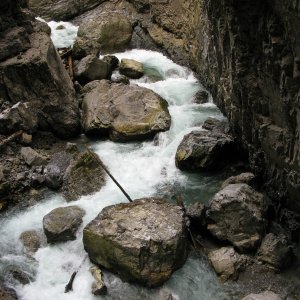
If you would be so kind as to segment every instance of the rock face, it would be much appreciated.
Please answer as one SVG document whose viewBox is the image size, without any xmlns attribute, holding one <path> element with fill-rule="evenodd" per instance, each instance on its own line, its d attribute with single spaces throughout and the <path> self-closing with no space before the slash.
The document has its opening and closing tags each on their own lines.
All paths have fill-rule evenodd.
<svg viewBox="0 0 300 300">
<path fill-rule="evenodd" d="M 103 169 L 101 166 L 102 163 L 99 157 L 94 153 L 90 151 L 86 151 L 79 154 L 70 164 L 66 170 L 63 180 L 63 193 L 67 201 L 71 201 L 79 199 L 81 196 L 91 194 L 99 191 L 105 182 L 105 174 Z"/>
<path fill-rule="evenodd" d="M 28 37 L 29 41 L 29 49 L 15 56 L 0 62 L 0 71 L 2 75 L 0 79 L 0 89 L 1 101 L 7 102 L 12 106 L 19 102 L 26 102 L 30 104 L 31 111 L 38 119 L 38 124 L 41 129 L 51 130 L 61 137 L 71 137 L 78 133 L 79 127 L 79 110 L 72 82 L 61 61 L 49 37 L 45 32 L 32 32 Z"/>
<path fill-rule="evenodd" d="M 46 19 L 47 20 L 57 20 L 59 21 L 63 20 L 67 20 L 84 12 L 100 4 L 106 0 L 65 0 L 56 1 L 48 0 L 29 0 L 28 3 L 29 7 L 36 15 Z"/>
<path fill-rule="evenodd" d="M 282 300 L 282 299 L 279 295 L 274 293 L 275 292 L 270 291 L 266 291 L 259 294 L 251 294 L 243 298 L 242 300 Z"/>
<path fill-rule="evenodd" d="M 48 243 L 64 242 L 70 240 L 76 239 L 76 233 L 79 227 L 82 223 L 82 219 L 85 213 L 83 209 L 82 209 L 77 206 L 70 206 L 68 207 L 62 207 L 54 209 L 43 218 L 43 226 L 45 234 L 47 238 Z"/>
<path fill-rule="evenodd" d="M 125 50 L 131 39 L 132 33 L 132 28 L 131 24 L 128 19 L 124 16 L 119 14 L 102 14 L 99 18 L 90 20 L 90 21 L 79 26 L 78 35 L 73 48 L 73 55 L 77 58 L 81 58 L 91 54 L 98 55 L 100 51 L 102 55 L 104 53 L 109 53 Z"/>
<path fill-rule="evenodd" d="M 223 282 L 229 279 L 233 279 L 234 280 L 238 278 L 238 274 L 245 269 L 248 260 L 245 255 L 240 255 L 235 251 L 233 247 L 222 247 L 222 248 L 209 252 L 208 258 L 216 272 L 220 277 Z"/>
<path fill-rule="evenodd" d="M 130 59 L 122 59 L 120 64 L 119 69 L 120 73 L 130 78 L 137 79 L 141 78 L 142 77 L 144 73 L 143 66 L 140 62 Z"/>
<path fill-rule="evenodd" d="M 265 236 L 259 249 L 257 253 L 257 256 L 259 260 L 269 264 L 275 268 L 280 269 L 286 267 L 291 263 L 292 259 L 292 251 L 285 236 L 281 235 L 277 236 L 272 233 L 270 233 Z"/>
<path fill-rule="evenodd" d="M 97 56 L 93 55 L 89 55 L 84 58 L 75 66 L 74 71 L 74 78 L 82 85 L 94 80 L 109 79 L 111 79 L 110 78 L 112 72 L 111 68 L 109 64 L 99 59 Z"/>
<path fill-rule="evenodd" d="M 234 157 L 235 150 L 233 138 L 231 136 L 224 134 L 220 132 L 200 131 L 194 131 L 189 134 L 184 136 L 184 138 L 178 147 L 175 158 L 177 167 L 182 170 L 192 170 L 209 171 L 214 170 L 219 168 Z"/>
<path fill-rule="evenodd" d="M 107 81 L 95 81 L 86 85 L 83 91 L 84 95 L 83 102 L 83 118 L 82 122 L 85 133 L 92 135 L 105 136 L 109 135 L 112 140 L 119 141 L 135 140 L 146 138 L 153 136 L 158 132 L 168 130 L 171 122 L 171 118 L 167 108 L 168 104 L 161 97 L 150 90 L 133 85 L 129 86 L 122 84 L 112 84 Z"/>
<path fill-rule="evenodd" d="M 263 194 L 257 192 L 246 184 L 232 184 L 219 191 L 211 200 L 207 212 L 208 230 L 218 239 L 231 242 L 235 247 L 241 251 L 245 251 L 255 249 L 259 244 L 264 234 L 266 226 L 266 221 L 264 218 L 267 208 L 267 201 Z"/>
<path fill-rule="evenodd" d="M 161 199 L 145 198 L 133 202 L 128 204 L 120 204 L 107 207 L 90 223 L 85 227 L 83 238 L 84 246 L 92 261 L 110 270 L 119 274 L 123 279 L 140 283 L 149 287 L 160 285 L 170 277 L 173 271 L 177 269 L 183 265 L 186 259 L 187 253 L 187 241 L 183 213 L 180 207 L 171 204 Z"/>
</svg>

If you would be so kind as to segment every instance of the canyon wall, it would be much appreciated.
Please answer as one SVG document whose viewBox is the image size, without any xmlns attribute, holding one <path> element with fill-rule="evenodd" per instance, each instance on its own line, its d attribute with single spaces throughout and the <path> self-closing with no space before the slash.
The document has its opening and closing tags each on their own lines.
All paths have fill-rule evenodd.
<svg viewBox="0 0 300 300">
<path fill-rule="evenodd" d="M 300 2 L 295 0 L 286 1 L 234 0 L 207 1 L 203 0 L 152 0 L 148 1 L 131 1 L 138 7 L 143 2 L 155 25 L 156 36 L 152 27 L 147 29 L 151 37 L 177 61 L 186 62 L 199 74 L 203 83 L 212 93 L 217 104 L 228 118 L 235 135 L 249 154 L 249 159 L 252 170 L 258 175 L 271 198 L 279 204 L 300 212 L 300 144 L 299 140 L 300 118 L 300 29 Z"/>
</svg>

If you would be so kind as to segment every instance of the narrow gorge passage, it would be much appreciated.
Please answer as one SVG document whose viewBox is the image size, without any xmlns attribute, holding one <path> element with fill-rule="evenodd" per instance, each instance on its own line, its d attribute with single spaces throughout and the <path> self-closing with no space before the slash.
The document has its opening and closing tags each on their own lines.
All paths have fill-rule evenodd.
<svg viewBox="0 0 300 300">
<path fill-rule="evenodd" d="M 215 105 L 211 103 L 201 105 L 192 102 L 196 92 L 204 89 L 189 69 L 179 66 L 158 52 L 142 50 L 133 50 L 127 52 L 114 54 L 119 58 L 132 58 L 144 64 L 146 76 L 138 80 L 131 80 L 131 84 L 136 84 L 153 90 L 168 101 L 172 122 L 170 130 L 159 134 L 154 141 L 139 142 L 122 144 L 109 141 L 89 141 L 84 136 L 76 142 L 88 145 L 98 154 L 114 175 L 133 199 L 152 196 L 164 196 L 172 201 L 173 195 L 180 193 L 187 204 L 196 201 L 206 202 L 218 189 L 223 178 L 185 173 L 175 168 L 175 152 L 184 135 L 195 129 L 200 129 L 203 122 L 209 117 L 224 118 Z M 23 212 L 15 214 L 1 220 L 0 228 L 0 274 L 5 277 L 8 269 L 14 266 L 22 269 L 32 281 L 27 286 L 17 285 L 13 279 L 5 278 L 16 288 L 21 299 L 28 300 L 42 299 L 46 300 L 61 299 L 71 299 L 82 300 L 95 299 L 90 290 L 93 278 L 89 272 L 90 262 L 86 261 L 80 270 L 74 282 L 73 291 L 68 294 L 64 294 L 64 289 L 73 271 L 77 269 L 86 253 L 83 248 L 82 239 L 82 227 L 79 232 L 76 240 L 60 244 L 45 246 L 38 250 L 33 259 L 25 256 L 22 252 L 19 236 L 23 231 L 33 229 L 42 230 L 42 217 L 53 209 L 60 206 L 66 206 L 66 202 L 60 194 L 50 196 L 43 202 Z M 208 263 L 203 258 L 190 257 L 184 267 L 173 274 L 170 280 L 160 288 L 151 290 L 135 285 L 123 282 L 118 278 L 110 273 L 105 272 L 105 279 L 109 293 L 102 299 L 162 299 L 170 291 L 176 299 L 215 299 L 229 299 Z M 106 206 L 127 201 L 111 180 L 107 180 L 105 187 L 99 192 L 93 195 L 83 197 L 71 205 L 78 205 L 86 211 L 83 227 L 89 222 Z"/>
</svg>

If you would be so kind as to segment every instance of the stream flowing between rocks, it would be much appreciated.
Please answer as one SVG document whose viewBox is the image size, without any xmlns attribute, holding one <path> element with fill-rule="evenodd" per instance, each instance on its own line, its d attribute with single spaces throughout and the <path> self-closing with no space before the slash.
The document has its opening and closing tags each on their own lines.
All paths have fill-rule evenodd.
<svg viewBox="0 0 300 300">
<path fill-rule="evenodd" d="M 50 195 L 42 202 L 24 211 L 10 214 L 0 220 L 0 276 L 17 291 L 20 299 L 33 300 L 60 300 L 118 299 L 166 299 L 170 292 L 175 299 L 188 300 L 225 299 L 230 298 L 204 258 L 190 256 L 184 266 L 173 274 L 170 280 L 161 287 L 154 289 L 147 289 L 140 286 L 123 282 L 111 273 L 104 272 L 108 292 L 107 296 L 93 296 L 91 292 L 92 276 L 89 271 L 91 263 L 86 259 L 79 271 L 73 285 L 73 291 L 67 294 L 64 293 L 65 286 L 68 282 L 72 273 L 78 268 L 86 254 L 83 248 L 82 237 L 82 229 L 89 222 L 106 206 L 128 201 L 111 180 L 107 179 L 106 185 L 96 194 L 83 197 L 75 202 L 67 203 L 61 194 Z M 207 117 L 224 118 L 212 101 L 206 104 L 197 104 L 192 101 L 197 91 L 204 89 L 190 70 L 174 63 L 160 53 L 143 50 L 132 50 L 122 53 L 113 54 L 120 58 L 132 58 L 144 64 L 146 76 L 138 80 L 131 80 L 130 84 L 136 84 L 153 90 L 168 101 L 172 122 L 170 130 L 160 134 L 152 141 L 129 143 L 115 143 L 111 141 L 90 141 L 83 137 L 76 142 L 88 144 L 99 156 L 133 199 L 154 196 L 164 196 L 171 201 L 174 195 L 180 193 L 183 197 L 186 205 L 197 201 L 206 202 L 218 189 L 223 178 L 215 176 L 185 173 L 175 168 L 175 152 L 184 135 L 196 129 L 201 130 L 201 125 Z M 38 250 L 33 259 L 23 254 L 22 247 L 19 237 L 23 231 L 33 229 L 42 230 L 42 218 L 54 208 L 69 205 L 78 205 L 86 211 L 81 228 L 78 232 L 76 240 L 54 245 L 46 245 Z M 29 284 L 23 286 L 10 276 L 8 270 L 15 267 L 22 270 L 31 280 Z"/>
</svg>

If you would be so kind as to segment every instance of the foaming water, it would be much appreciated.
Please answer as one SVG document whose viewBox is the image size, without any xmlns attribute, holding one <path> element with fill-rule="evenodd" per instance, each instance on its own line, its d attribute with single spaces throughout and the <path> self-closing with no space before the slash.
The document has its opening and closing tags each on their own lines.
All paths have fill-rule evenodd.
<svg viewBox="0 0 300 300">
<path fill-rule="evenodd" d="M 92 296 L 90 289 L 93 280 L 88 270 L 92 264 L 86 259 L 74 281 L 72 292 L 65 294 L 64 289 L 72 274 L 80 265 L 86 254 L 83 248 L 82 239 L 82 228 L 90 221 L 106 206 L 127 201 L 109 178 L 106 185 L 96 194 L 83 197 L 80 200 L 67 204 L 61 195 L 54 195 L 42 203 L 0 221 L 0 273 L 4 273 L 5 269 L 10 265 L 19 266 L 33 279 L 30 284 L 23 286 L 13 281 L 8 282 L 15 287 L 21 299 L 28 300 L 68 300 L 89 300 L 102 298 Z M 135 59 L 152 67 L 151 76 L 155 73 L 162 76 L 161 80 L 151 80 L 145 76 L 138 80 L 132 80 L 130 84 L 136 84 L 153 90 L 167 100 L 169 104 L 169 110 L 172 117 L 172 123 L 169 131 L 158 134 L 154 141 L 149 141 L 123 144 L 109 141 L 89 142 L 90 146 L 96 151 L 112 173 L 133 199 L 158 195 L 166 195 L 170 196 L 177 192 L 182 194 L 187 203 L 195 201 L 206 201 L 219 187 L 220 179 L 197 174 L 190 174 L 179 171 L 175 166 L 175 152 L 184 135 L 194 130 L 202 130 L 201 125 L 208 116 L 223 118 L 220 112 L 212 103 L 201 105 L 193 103 L 194 94 L 203 88 L 193 75 L 191 71 L 174 63 L 159 53 L 150 51 L 137 50 L 115 54 L 120 58 L 124 57 Z M 141 299 L 164 299 L 171 291 L 175 299 L 185 300 L 228 299 L 214 274 L 205 260 L 201 258 L 190 257 L 184 267 L 174 273 L 171 279 L 160 288 L 150 290 L 133 284 L 125 283 L 111 273 L 105 272 L 105 278 L 108 289 L 108 295 L 101 297 L 105 299 L 118 299 L 122 300 Z M 48 245 L 38 250 L 33 259 L 24 255 L 19 240 L 19 235 L 25 230 L 33 229 L 42 230 L 42 217 L 56 207 L 69 205 L 78 205 L 86 211 L 82 227 L 78 232 L 77 240 L 53 245 Z"/>
<path fill-rule="evenodd" d="M 72 24 L 73 23 L 60 21 L 59 22 L 53 21 L 48 22 L 48 23 L 43 19 L 39 17 L 35 18 L 42 22 L 44 22 L 48 24 L 48 25 L 51 29 L 51 38 L 53 43 L 56 48 L 65 48 L 72 47 L 74 43 L 77 36 L 78 29 L 79 27 Z"/>
</svg>

